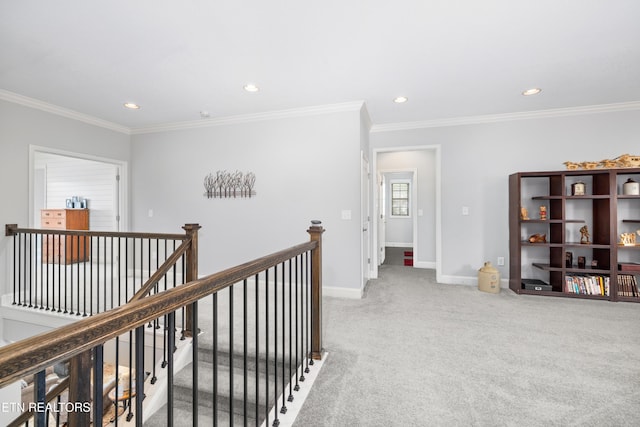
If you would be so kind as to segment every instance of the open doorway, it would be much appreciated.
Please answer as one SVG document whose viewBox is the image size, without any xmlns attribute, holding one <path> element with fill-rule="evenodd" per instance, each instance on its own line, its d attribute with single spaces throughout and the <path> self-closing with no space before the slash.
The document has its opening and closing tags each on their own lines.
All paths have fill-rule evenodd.
<svg viewBox="0 0 640 427">
<path fill-rule="evenodd" d="M 402 264 L 413 264 L 407 266 L 436 269 L 436 278 L 440 276 L 441 255 L 441 228 L 440 151 L 440 146 L 418 146 L 402 148 L 382 148 L 373 150 L 373 173 L 377 180 L 374 190 L 373 205 L 373 248 L 372 277 L 377 277 L 379 267 L 387 258 L 386 248 L 398 248 L 396 256 L 400 256 Z M 410 215 L 403 227 L 402 234 L 389 234 L 389 204 L 392 198 L 389 193 L 393 179 L 403 179 L 409 182 L 410 193 L 408 204 Z M 411 224 L 411 229 L 405 224 Z M 406 237 L 409 231 L 411 237 Z"/>
<path fill-rule="evenodd" d="M 416 176 L 417 169 L 399 169 L 397 170 L 378 170 L 379 197 L 379 205 L 378 225 L 379 229 L 379 250 L 380 256 L 378 260 L 379 265 L 396 265 L 413 267 L 414 253 L 415 232 L 417 229 L 417 209 L 418 203 L 417 196 L 418 192 Z"/>
<path fill-rule="evenodd" d="M 82 154 L 59 151 L 43 147 L 32 146 L 30 152 L 30 190 L 31 194 L 30 221 L 33 227 L 40 228 L 40 214 L 42 209 L 64 209 L 69 207 L 69 202 L 74 196 L 85 201 L 89 214 L 89 226 L 92 231 L 126 231 L 125 218 L 122 214 L 126 198 L 123 190 L 126 186 L 126 163 Z"/>
</svg>

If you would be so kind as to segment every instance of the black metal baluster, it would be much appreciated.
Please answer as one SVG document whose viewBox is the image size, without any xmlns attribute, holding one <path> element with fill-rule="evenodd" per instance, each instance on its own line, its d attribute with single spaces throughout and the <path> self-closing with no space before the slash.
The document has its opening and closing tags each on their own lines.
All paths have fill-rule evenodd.
<svg viewBox="0 0 640 427">
<path fill-rule="evenodd" d="M 12 305 L 18 305 L 20 294 L 20 288 L 18 287 L 19 267 L 18 261 L 19 259 L 18 243 L 17 240 L 19 240 L 19 234 L 16 238 L 15 234 L 13 237 L 13 260 L 14 258 L 13 267 L 13 298 Z"/>
<path fill-rule="evenodd" d="M 41 281 L 40 292 L 40 309 L 44 309 L 45 291 L 45 284 Z M 30 268 L 27 267 L 29 260 L 27 245 L 27 243 L 25 240 L 25 270 L 30 272 Z M 51 264 L 51 266 L 47 265 L 47 283 L 46 281 L 47 290 L 50 283 L 51 273 L 50 269 L 52 269 L 55 264 Z M 29 274 L 29 282 L 31 287 L 32 281 L 31 274 Z M 29 244 L 31 244 L 31 234 L 29 234 Z M 37 289 L 37 283 L 35 288 Z M 37 290 L 36 294 L 37 296 Z"/>
<path fill-rule="evenodd" d="M 90 270 L 89 277 L 89 288 L 90 296 L 89 311 L 89 315 L 93 315 L 94 301 L 96 304 L 96 313 L 98 312 L 100 295 L 98 290 L 96 288 L 95 299 L 94 298 L 94 286 L 93 282 L 94 274 L 94 263 L 90 261 L 89 266 Z M 100 263 L 99 262 L 100 256 L 100 239 L 97 235 L 97 241 L 95 245 L 94 245 L 92 240 L 90 240 L 90 253 L 92 254 L 95 247 L 96 253 L 96 262 Z M 97 275 L 99 278 L 99 263 L 97 266 L 98 270 Z M 90 256 L 91 260 L 93 261 L 93 256 Z M 86 249 L 86 240 L 84 240 L 85 244 Z"/>
<path fill-rule="evenodd" d="M 175 323 L 175 312 L 170 312 L 167 316 L 167 325 L 168 329 L 167 336 L 167 355 L 166 359 L 167 367 L 167 426 L 173 426 L 173 414 L 174 392 L 173 386 L 174 380 L 174 370 L 173 355 L 175 347 L 175 332 L 176 328 Z"/>
<path fill-rule="evenodd" d="M 295 319 L 296 317 L 295 326 L 295 348 L 295 367 L 296 369 L 294 390 L 299 392 L 300 388 L 298 381 L 299 357 L 300 342 L 299 341 L 299 330 L 298 326 L 300 322 L 300 315 L 298 310 L 299 306 L 299 295 L 300 279 L 299 274 L 301 267 L 300 256 L 296 256 L 295 265 L 295 282 L 296 286 L 295 291 Z"/>
<path fill-rule="evenodd" d="M 41 408 L 45 407 L 46 399 L 46 373 L 44 369 L 34 374 L 34 400 L 37 406 Z M 36 411 L 34 419 L 35 426 L 44 426 L 46 418 L 46 411 Z"/>
<path fill-rule="evenodd" d="M 107 305 L 108 296 L 107 281 L 108 283 L 107 276 L 107 262 L 108 258 L 107 251 L 108 243 L 106 235 L 104 241 L 103 253 L 104 257 L 103 278 L 102 284 L 103 286 L 103 312 L 108 310 Z M 113 260 L 109 263 L 112 264 Z"/>
<path fill-rule="evenodd" d="M 247 356 L 248 338 L 248 323 L 247 300 L 247 287 L 248 283 L 246 278 L 243 281 L 243 414 L 244 426 L 246 427 L 248 423 L 247 417 L 248 403 L 247 401 L 248 397 L 248 373 L 247 364 L 248 360 Z"/>
<path fill-rule="evenodd" d="M 81 306 L 82 306 L 81 297 L 85 302 L 86 307 L 86 268 L 83 269 L 85 278 L 83 282 L 84 291 L 81 294 L 80 290 L 81 276 L 80 269 L 81 267 L 80 262 L 76 262 L 77 268 L 77 278 L 78 284 L 77 288 L 78 292 L 77 297 L 77 308 L 76 315 L 81 315 L 82 311 Z M 75 246 L 75 251 L 77 258 L 75 259 L 80 259 L 80 255 L 81 257 L 79 242 Z M 73 247 L 74 240 L 71 241 Z"/>
<path fill-rule="evenodd" d="M 115 304 L 114 295 L 115 291 L 114 286 L 115 286 L 114 279 L 114 267 L 115 263 L 114 254 L 114 240 L 113 235 L 110 239 L 110 256 L 111 260 L 110 265 L 111 270 L 110 273 L 110 281 L 111 303 L 110 308 L 113 309 Z"/>
<path fill-rule="evenodd" d="M 289 259 L 288 263 L 289 267 L 289 361 L 289 369 L 288 373 L 289 381 L 289 395 L 287 400 L 291 403 L 294 399 L 293 393 L 293 381 L 291 381 L 291 377 L 293 372 L 292 362 L 293 352 L 292 350 L 293 338 L 292 314 L 293 310 L 292 306 L 293 302 L 292 297 L 293 275 L 292 267 L 293 265 L 292 259 Z"/>
<path fill-rule="evenodd" d="M 255 290 L 255 348 L 255 393 L 256 397 L 255 402 L 256 402 L 255 409 L 255 415 L 256 423 L 259 418 L 259 352 L 259 338 L 260 334 L 259 323 L 259 275 L 256 273 L 254 282 Z"/>
<path fill-rule="evenodd" d="M 213 423 L 214 427 L 217 427 L 218 423 L 218 292 L 216 292 L 212 295 L 213 303 L 213 311 L 212 316 L 213 324 L 212 329 L 213 327 L 213 393 L 212 391 L 213 399 L 212 405 L 213 409 Z"/>
<path fill-rule="evenodd" d="M 80 262 L 76 262 L 76 269 L 77 290 L 76 299 L 77 303 L 76 310 L 76 315 L 81 315 L 80 286 L 81 277 L 80 272 Z M 80 255 L 80 251 L 79 244 L 74 245 L 74 240 L 71 240 L 71 249 L 72 259 L 74 252 L 79 260 Z M 75 248 L 75 253 L 74 251 Z"/>
<path fill-rule="evenodd" d="M 281 265 L 282 275 L 281 279 L 282 285 L 282 303 L 281 307 L 282 313 L 281 323 L 282 331 L 282 370 L 281 368 L 282 374 L 281 378 L 282 380 L 281 388 L 282 394 L 282 405 L 279 413 L 285 414 L 287 412 L 285 391 L 286 393 L 286 384 L 285 380 L 286 372 L 285 366 L 286 366 L 285 360 L 286 354 L 286 326 L 285 322 L 286 308 L 286 303 L 285 299 L 286 295 L 285 286 L 285 264 L 284 261 Z M 277 288 L 277 281 L 275 285 Z M 277 384 L 277 377 L 276 382 Z M 276 332 L 277 335 L 277 329 Z"/>
<path fill-rule="evenodd" d="M 62 312 L 62 267 L 64 264 L 65 287 L 66 285 L 67 267 L 66 263 L 66 259 L 65 258 L 65 263 L 59 263 L 58 290 L 58 307 L 57 312 Z M 37 240 L 37 236 L 36 235 L 36 240 Z"/>
<path fill-rule="evenodd" d="M 307 277 L 306 292 L 307 316 L 307 350 L 305 354 L 306 358 L 306 363 L 307 365 L 305 370 L 306 374 L 310 372 L 309 365 L 313 365 L 313 359 L 310 357 L 311 353 L 310 348 L 311 350 L 311 305 L 310 307 L 311 301 L 310 295 L 311 289 L 311 285 L 310 274 L 312 267 L 310 261 L 310 252 L 306 252 L 307 262 L 307 266 L 306 273 Z"/>
<path fill-rule="evenodd" d="M 128 356 L 129 364 L 128 391 L 133 391 L 132 365 L 136 362 L 133 355 L 133 349 L 134 345 L 137 345 L 137 341 L 138 340 L 134 341 L 134 333 L 131 329 L 129 332 L 129 358 Z M 127 401 L 128 413 L 126 419 L 129 422 L 133 416 L 132 407 L 132 397 L 130 392 L 126 400 Z M 137 328 L 136 333 L 137 335 Z"/>
<path fill-rule="evenodd" d="M 135 356 L 135 389 L 131 388 L 129 390 L 135 390 L 136 397 L 135 401 L 136 411 L 136 427 L 142 427 L 143 415 L 144 384 L 145 371 L 144 366 L 145 341 L 144 332 L 144 326 L 140 326 L 135 329 L 135 343 L 136 347 Z M 131 401 L 133 393 L 130 393 L 129 402 L 129 406 L 131 406 Z M 129 373 L 133 373 L 131 369 Z M 130 382 L 131 380 L 131 375 L 130 376 Z"/>
<path fill-rule="evenodd" d="M 198 426 L 199 396 L 199 392 L 198 377 L 199 373 L 198 342 L 198 303 L 197 301 L 191 304 L 192 309 L 191 311 L 192 333 L 192 411 L 192 426 Z"/>
<path fill-rule="evenodd" d="M 265 351 L 266 360 L 265 367 L 265 413 L 265 425 L 268 426 L 269 424 L 269 412 L 270 408 L 269 399 L 269 271 L 268 268 L 265 272 Z"/>
<path fill-rule="evenodd" d="M 119 373 L 119 369 L 120 363 L 119 364 L 120 346 L 120 338 L 116 336 L 115 341 L 115 369 L 116 387 L 115 396 L 117 400 L 120 395 L 121 390 L 124 388 L 124 384 L 121 384 L 121 381 Z M 114 401 L 114 412 L 115 426 L 117 427 L 118 425 L 119 414 L 117 406 Z M 129 366 L 131 366 L 131 362 L 129 362 Z"/>
<path fill-rule="evenodd" d="M 28 247 L 27 236 L 25 233 L 24 261 L 25 281 L 29 281 L 30 299 L 30 307 L 38 308 L 38 283 L 33 283 L 29 274 L 28 265 Z M 49 281 L 50 275 L 50 266 L 51 265 L 47 264 L 46 277 L 46 283 L 50 282 Z M 40 293 L 42 297 L 44 294 L 44 290 L 45 282 L 44 280 L 40 282 Z M 41 296 L 40 301 L 40 309 L 44 308 L 43 307 L 42 302 L 43 301 Z"/>
<path fill-rule="evenodd" d="M 102 425 L 103 417 L 103 378 L 104 356 L 103 345 L 98 345 L 93 348 L 93 425 Z"/>
<path fill-rule="evenodd" d="M 234 311 L 233 307 L 234 301 L 234 294 L 233 296 L 234 289 L 233 285 L 228 286 L 229 296 L 229 373 L 230 387 L 229 385 L 230 395 L 229 403 L 230 411 L 230 426 L 233 426 L 234 422 L 234 371 L 233 373 L 234 365 L 233 361 L 234 351 L 234 330 L 233 326 L 234 320 Z"/>
<path fill-rule="evenodd" d="M 84 308 L 83 317 L 86 317 L 88 315 L 87 304 L 87 281 L 91 282 L 91 278 L 87 279 L 87 266 L 86 262 L 83 262 L 83 282 L 84 292 L 83 296 L 84 304 Z M 87 245 L 85 239 L 82 249 L 82 259 L 85 260 L 87 259 Z M 90 298 L 93 298 L 91 284 L 89 284 L 89 290 Z M 78 239 L 78 246 L 80 252 L 80 242 Z M 78 258 L 78 264 L 80 264 L 80 258 Z M 91 272 L 93 267 L 90 265 Z"/>
<path fill-rule="evenodd" d="M 301 259 L 301 285 L 300 289 L 301 295 L 300 294 L 301 315 L 300 330 L 301 346 L 301 357 L 300 364 L 301 374 L 299 378 L 299 382 L 304 382 L 305 378 L 304 374 L 305 370 L 304 369 L 306 357 L 306 339 L 305 341 L 306 330 L 305 326 L 307 318 L 305 299 L 306 281 L 306 271 L 307 265 L 303 256 Z"/>
<path fill-rule="evenodd" d="M 274 416 L 273 427 L 277 427 L 280 423 L 278 417 L 278 347 L 278 297 L 277 293 L 278 287 L 278 267 L 276 264 L 274 267 Z"/>
</svg>

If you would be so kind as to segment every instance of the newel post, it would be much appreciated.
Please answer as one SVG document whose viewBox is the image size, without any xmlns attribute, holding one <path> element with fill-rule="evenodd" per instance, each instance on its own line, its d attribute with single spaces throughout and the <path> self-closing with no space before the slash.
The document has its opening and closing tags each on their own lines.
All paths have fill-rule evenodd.
<svg viewBox="0 0 640 427">
<path fill-rule="evenodd" d="M 186 252 L 186 273 L 185 282 L 187 283 L 198 279 L 198 230 L 202 227 L 198 224 L 186 224 L 182 227 L 191 240 L 191 244 Z M 184 336 L 193 336 L 193 307 L 189 304 L 186 308 L 185 318 L 186 317 L 184 328 Z"/>
<path fill-rule="evenodd" d="M 311 257 L 311 358 L 317 360 L 321 360 L 322 356 L 322 235 L 325 231 L 320 221 L 313 220 L 310 228 L 307 230 L 310 235 L 311 241 L 317 241 L 317 247 L 312 250 Z"/>
</svg>

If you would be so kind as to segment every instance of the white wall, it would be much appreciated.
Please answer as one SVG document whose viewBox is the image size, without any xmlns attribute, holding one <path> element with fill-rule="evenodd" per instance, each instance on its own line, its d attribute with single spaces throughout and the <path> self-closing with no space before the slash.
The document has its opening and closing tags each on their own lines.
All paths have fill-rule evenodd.
<svg viewBox="0 0 640 427">
<path fill-rule="evenodd" d="M 30 145 L 34 145 L 126 162 L 130 161 L 130 152 L 129 135 L 110 130 L 17 104 L 0 100 L 0 154 L 2 161 L 0 171 L 0 226 L 13 223 L 26 228 L 30 224 L 29 199 L 29 159 Z M 6 265 L 7 249 L 12 239 L 5 237 L 3 231 L 0 236 L 0 293 L 10 292 L 9 272 Z"/>
<path fill-rule="evenodd" d="M 505 267 L 499 267 L 503 279 L 508 277 L 508 175 L 519 171 L 562 170 L 564 161 L 598 160 L 615 157 L 623 153 L 640 154 L 640 111 L 622 111 L 572 116 L 541 118 L 488 123 L 377 132 L 374 127 L 370 140 L 372 150 L 381 148 L 437 145 L 441 146 L 442 182 L 442 257 L 441 280 L 454 283 L 472 283 L 484 261 L 496 262 L 498 256 L 506 257 Z M 469 207 L 469 216 L 462 216 L 462 206 Z"/>
<path fill-rule="evenodd" d="M 199 237 L 200 275 L 206 275 L 308 240 L 307 229 L 313 219 L 320 219 L 324 224 L 323 278 L 325 288 L 360 289 L 361 250 L 360 241 L 360 149 L 363 141 L 359 108 L 352 111 L 329 113 L 313 116 L 285 118 L 211 127 L 135 135 L 132 139 L 132 184 L 133 226 L 138 231 L 154 231 L 177 232 L 184 223 L 199 223 L 202 227 Z M 207 199 L 204 195 L 203 178 L 208 174 L 219 170 L 251 172 L 256 174 L 255 198 Z M 340 219 L 342 210 L 351 210 L 351 220 Z"/>
</svg>

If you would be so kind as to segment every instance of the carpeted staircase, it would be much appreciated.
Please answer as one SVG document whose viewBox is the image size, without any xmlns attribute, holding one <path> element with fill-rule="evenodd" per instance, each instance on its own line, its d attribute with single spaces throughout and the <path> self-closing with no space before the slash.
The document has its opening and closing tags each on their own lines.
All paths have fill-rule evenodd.
<svg viewBox="0 0 640 427">
<path fill-rule="evenodd" d="M 259 426 L 265 421 L 268 411 L 273 407 L 276 394 L 280 395 L 282 387 L 282 364 L 278 363 L 278 382 L 274 376 L 274 363 L 272 358 L 269 362 L 269 409 L 266 404 L 265 358 L 262 354 L 259 359 L 258 386 L 258 401 L 256 405 L 256 365 L 255 354 L 248 356 L 246 386 L 246 425 L 244 416 L 245 408 L 244 399 L 245 391 L 243 354 L 233 354 L 233 394 L 230 393 L 230 374 L 231 366 L 229 352 L 225 350 L 218 350 L 218 361 L 217 381 L 218 385 L 217 408 L 217 426 L 231 426 L 230 413 L 231 407 L 233 403 L 233 426 Z M 213 387 L 214 381 L 213 348 L 207 339 L 199 343 L 198 360 L 198 426 L 214 426 L 214 402 Z M 192 362 L 174 376 L 174 426 L 193 426 L 192 402 L 193 398 L 192 383 Z M 146 426 L 160 427 L 167 426 L 167 409 L 165 405 L 145 422 Z M 290 378 L 288 367 L 284 377 Z M 269 418 L 268 426 L 272 425 L 273 419 Z M 287 384 L 287 395 L 289 389 Z"/>
</svg>

